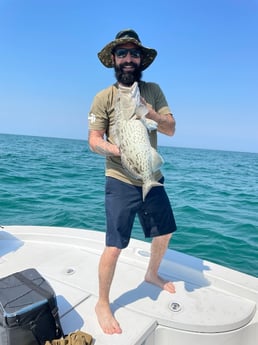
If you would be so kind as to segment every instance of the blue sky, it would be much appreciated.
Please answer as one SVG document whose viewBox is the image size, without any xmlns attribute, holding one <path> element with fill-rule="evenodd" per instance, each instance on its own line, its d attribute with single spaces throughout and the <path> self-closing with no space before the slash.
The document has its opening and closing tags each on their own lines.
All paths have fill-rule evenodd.
<svg viewBox="0 0 258 345">
<path fill-rule="evenodd" d="M 114 82 L 114 70 L 105 68 L 98 60 L 97 53 L 106 44 L 112 40 L 118 31 L 125 28 L 132 28 L 137 31 L 144 45 L 157 49 L 158 55 L 155 61 L 143 74 L 143 80 L 156 82 L 161 86 L 177 121 L 177 129 L 174 137 L 159 136 L 160 145 L 239 151 L 258 152 L 258 0 L 160 0 L 155 2 L 144 0 L 119 1 L 55 0 L 0 0 L 0 133 L 5 133 L 83 139 L 87 139 L 87 116 L 94 94 Z"/>
</svg>

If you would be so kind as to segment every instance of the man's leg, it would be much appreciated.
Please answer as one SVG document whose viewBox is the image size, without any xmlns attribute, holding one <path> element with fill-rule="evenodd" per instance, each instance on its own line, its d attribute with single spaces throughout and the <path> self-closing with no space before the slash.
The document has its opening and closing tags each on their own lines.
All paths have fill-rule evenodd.
<svg viewBox="0 0 258 345">
<path fill-rule="evenodd" d="M 112 282 L 117 262 L 121 249 L 114 247 L 106 247 L 101 257 L 99 264 L 99 299 L 97 303 L 95 308 L 99 323 L 103 331 L 108 334 L 121 333 L 122 331 L 117 321 L 114 317 L 110 308 L 109 295 Z"/>
<path fill-rule="evenodd" d="M 158 274 L 158 270 L 163 257 L 168 247 L 168 244 L 172 234 L 168 234 L 166 235 L 158 236 L 153 238 L 151 248 L 151 254 L 149 263 L 145 277 L 145 281 L 146 281 L 153 284 L 158 286 L 163 289 L 171 293 L 175 293 L 175 287 L 173 283 L 174 282 L 170 282 L 163 279 Z"/>
</svg>

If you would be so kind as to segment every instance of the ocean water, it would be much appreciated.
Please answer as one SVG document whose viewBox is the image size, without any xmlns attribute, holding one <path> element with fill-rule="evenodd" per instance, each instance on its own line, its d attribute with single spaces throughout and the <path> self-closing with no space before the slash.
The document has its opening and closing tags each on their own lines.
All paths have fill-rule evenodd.
<svg viewBox="0 0 258 345">
<path fill-rule="evenodd" d="M 170 243 L 170 248 L 235 269 L 258 277 L 258 154 L 169 147 L 160 147 L 160 152 L 166 161 L 162 169 L 165 176 L 165 186 L 173 208 L 178 228 Z M 87 141 L 0 134 L 0 225 L 39 225 L 84 228 L 105 231 L 104 194 L 104 158 L 89 151 Z M 133 231 L 133 238 L 144 240 L 140 225 L 136 218 Z"/>
</svg>

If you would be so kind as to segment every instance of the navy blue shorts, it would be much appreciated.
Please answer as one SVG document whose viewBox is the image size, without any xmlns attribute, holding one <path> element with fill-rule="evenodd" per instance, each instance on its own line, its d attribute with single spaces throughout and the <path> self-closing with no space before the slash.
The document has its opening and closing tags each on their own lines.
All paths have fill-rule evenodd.
<svg viewBox="0 0 258 345">
<path fill-rule="evenodd" d="M 134 221 L 137 214 L 146 237 L 153 237 L 168 234 L 174 232 L 176 229 L 176 225 L 171 205 L 165 190 L 163 186 L 153 187 L 147 195 L 144 202 L 142 200 L 142 188 L 140 187 L 125 183 L 112 177 L 106 177 L 106 184 L 105 201 L 107 226 L 106 235 L 106 246 L 113 246 L 122 249 L 128 246 L 130 239 Z M 164 183 L 164 177 L 159 182 Z"/>
</svg>

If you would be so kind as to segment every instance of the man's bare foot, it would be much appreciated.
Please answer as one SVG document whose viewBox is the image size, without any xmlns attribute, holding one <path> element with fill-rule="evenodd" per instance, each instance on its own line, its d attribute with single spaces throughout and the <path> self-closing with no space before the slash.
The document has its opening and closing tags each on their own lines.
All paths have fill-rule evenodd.
<svg viewBox="0 0 258 345">
<path fill-rule="evenodd" d="M 104 333 L 109 334 L 116 334 L 114 333 L 120 334 L 122 333 L 122 329 L 121 329 L 119 324 L 112 314 L 109 304 L 101 304 L 99 301 L 96 305 L 95 309 L 99 324 L 102 329 Z"/>
<path fill-rule="evenodd" d="M 174 282 L 167 281 L 163 279 L 159 276 L 151 277 L 151 275 L 147 274 L 146 273 L 145 280 L 147 282 L 153 284 L 161 288 L 162 289 L 171 293 L 175 293 L 176 292 L 175 287 L 176 286 L 172 283 Z"/>
</svg>

